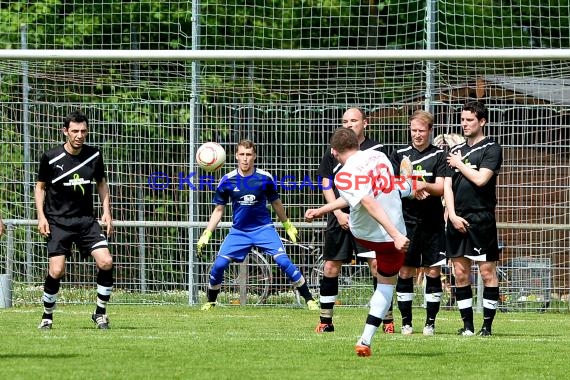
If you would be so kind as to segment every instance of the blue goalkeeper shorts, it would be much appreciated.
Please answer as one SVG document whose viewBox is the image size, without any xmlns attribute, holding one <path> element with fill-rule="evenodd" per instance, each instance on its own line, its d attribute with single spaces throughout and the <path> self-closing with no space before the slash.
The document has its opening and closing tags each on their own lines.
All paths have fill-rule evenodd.
<svg viewBox="0 0 570 380">
<path fill-rule="evenodd" d="M 223 256 L 234 262 L 243 262 L 253 246 L 268 255 L 273 256 L 285 253 L 285 249 L 281 240 L 274 226 L 271 224 L 249 231 L 242 231 L 232 227 L 222 243 L 217 256 Z"/>
</svg>

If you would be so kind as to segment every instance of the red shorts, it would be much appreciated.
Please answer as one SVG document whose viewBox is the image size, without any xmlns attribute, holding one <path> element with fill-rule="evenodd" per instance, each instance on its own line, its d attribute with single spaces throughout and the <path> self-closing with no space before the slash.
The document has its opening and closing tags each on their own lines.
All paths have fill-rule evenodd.
<svg viewBox="0 0 570 380">
<path fill-rule="evenodd" d="M 372 250 L 376 253 L 376 264 L 378 273 L 385 277 L 391 277 L 397 274 L 404 263 L 405 253 L 402 251 L 396 248 L 393 242 L 373 242 L 354 238 L 357 242 L 366 248 Z"/>
</svg>

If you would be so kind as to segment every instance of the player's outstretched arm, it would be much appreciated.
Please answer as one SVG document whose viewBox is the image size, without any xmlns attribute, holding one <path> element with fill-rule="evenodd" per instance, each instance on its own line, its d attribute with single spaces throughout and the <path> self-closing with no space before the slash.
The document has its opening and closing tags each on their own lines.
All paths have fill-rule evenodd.
<svg viewBox="0 0 570 380">
<path fill-rule="evenodd" d="M 325 199 L 326 203 L 332 203 L 336 201 L 336 196 L 333 189 L 333 181 L 327 177 L 323 177 L 322 180 L 323 195 Z M 342 211 L 343 206 L 342 208 L 333 210 L 333 212 L 339 223 L 342 228 L 348 229 L 348 222 L 349 218 L 348 214 L 347 214 Z"/>
<path fill-rule="evenodd" d="M 434 183 L 425 183 L 425 192 L 426 192 L 430 195 L 439 197 L 443 196 L 444 188 L 444 181 L 445 177 L 436 177 L 436 179 Z"/>
<path fill-rule="evenodd" d="M 321 217 L 326 214 L 330 212 L 348 207 L 348 202 L 344 198 L 340 197 L 341 198 L 336 199 L 332 202 L 322 206 L 317 209 L 308 209 L 305 214 L 305 219 L 310 222 L 314 219 Z"/>
<path fill-rule="evenodd" d="M 288 218 L 284 207 L 280 199 L 275 199 L 271 204 L 283 226 L 290 240 L 295 243 L 298 241 L 298 232 L 295 226 L 290 222 Z"/>
<path fill-rule="evenodd" d="M 277 199 L 272 202 L 271 201 L 271 205 L 278 217 L 279 221 L 283 223 L 284 222 L 288 220 L 288 216 L 287 215 L 283 204 L 281 200 L 282 199 Z"/>
<path fill-rule="evenodd" d="M 223 216 L 225 207 L 224 205 L 216 205 L 211 215 L 207 225 L 197 243 L 197 255 L 200 257 L 204 248 L 207 244 L 213 232 L 221 220 Z"/>
</svg>

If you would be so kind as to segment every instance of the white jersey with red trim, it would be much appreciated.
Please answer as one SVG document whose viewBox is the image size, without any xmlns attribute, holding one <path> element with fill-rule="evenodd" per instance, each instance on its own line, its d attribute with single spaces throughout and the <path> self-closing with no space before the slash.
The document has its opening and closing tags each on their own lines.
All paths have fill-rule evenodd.
<svg viewBox="0 0 570 380">
<path fill-rule="evenodd" d="M 405 235 L 406 231 L 403 217 L 400 190 L 405 187 L 405 180 L 395 176 L 392 164 L 384 153 L 372 150 L 367 151 L 359 151 L 349 157 L 342 168 L 335 176 L 335 185 L 339 191 L 340 196 L 348 202 L 350 207 L 350 217 L 349 224 L 352 234 L 357 238 L 364 240 L 376 242 L 387 242 L 393 240 L 384 229 L 367 211 L 360 203 L 363 197 L 367 195 L 373 197 L 386 213 L 391 221 L 400 232 Z"/>
</svg>

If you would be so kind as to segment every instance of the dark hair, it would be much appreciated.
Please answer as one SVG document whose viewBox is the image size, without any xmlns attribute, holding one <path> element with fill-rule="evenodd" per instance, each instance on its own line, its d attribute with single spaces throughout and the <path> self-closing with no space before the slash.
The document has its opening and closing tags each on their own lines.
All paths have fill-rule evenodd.
<svg viewBox="0 0 570 380">
<path fill-rule="evenodd" d="M 88 128 L 89 124 L 87 116 L 80 110 L 76 110 L 67 115 L 66 119 L 65 117 L 64 125 L 64 129 L 68 129 L 71 122 L 78 123 L 85 123 Z"/>
<path fill-rule="evenodd" d="M 343 153 L 350 150 L 358 150 L 359 146 L 358 139 L 356 133 L 352 129 L 346 128 L 338 128 L 334 133 L 331 139 L 331 147 L 340 153 Z"/>
<path fill-rule="evenodd" d="M 482 102 L 477 101 L 473 101 L 467 103 L 463 106 L 462 111 L 468 111 L 473 112 L 476 116 L 478 120 L 485 119 L 485 121 L 488 121 L 488 111 L 486 107 Z"/>
<path fill-rule="evenodd" d="M 241 145 L 243 147 L 246 149 L 253 149 L 253 152 L 256 153 L 256 148 L 254 143 L 250 140 L 246 139 L 242 139 L 237 145 L 236 150 L 237 151 Z"/>
</svg>

